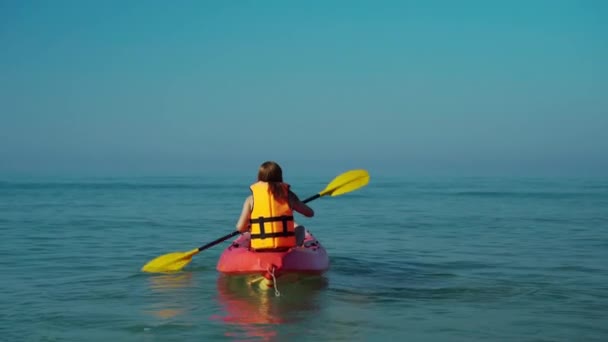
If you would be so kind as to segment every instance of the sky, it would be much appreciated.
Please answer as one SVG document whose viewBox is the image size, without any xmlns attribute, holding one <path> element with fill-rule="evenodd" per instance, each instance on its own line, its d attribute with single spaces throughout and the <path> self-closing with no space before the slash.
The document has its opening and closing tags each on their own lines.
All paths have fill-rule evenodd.
<svg viewBox="0 0 608 342">
<path fill-rule="evenodd" d="M 0 0 L 0 176 L 30 174 L 55 175 L 190 175 L 227 172 L 255 173 L 260 162 L 273 159 L 289 170 L 332 173 L 353 168 L 365 168 L 376 174 L 417 175 L 523 175 L 608 176 L 608 2 L 602 1 L 242 1 L 38 1 Z"/>
</svg>

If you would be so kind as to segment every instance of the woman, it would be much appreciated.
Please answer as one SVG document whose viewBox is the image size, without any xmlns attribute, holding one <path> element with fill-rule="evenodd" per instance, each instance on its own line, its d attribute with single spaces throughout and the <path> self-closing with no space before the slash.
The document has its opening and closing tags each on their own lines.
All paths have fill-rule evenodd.
<svg viewBox="0 0 608 342">
<path fill-rule="evenodd" d="M 238 231 L 245 232 L 250 228 L 251 238 L 251 248 L 255 250 L 266 250 L 285 249 L 302 245 L 305 237 L 305 228 L 296 224 L 292 216 L 294 210 L 307 217 L 314 217 L 314 210 L 300 201 L 297 195 L 290 190 L 290 185 L 283 182 L 282 170 L 278 164 L 272 161 L 266 161 L 259 167 L 257 182 L 250 186 L 252 193 L 244 202 L 242 212 L 236 225 Z"/>
</svg>

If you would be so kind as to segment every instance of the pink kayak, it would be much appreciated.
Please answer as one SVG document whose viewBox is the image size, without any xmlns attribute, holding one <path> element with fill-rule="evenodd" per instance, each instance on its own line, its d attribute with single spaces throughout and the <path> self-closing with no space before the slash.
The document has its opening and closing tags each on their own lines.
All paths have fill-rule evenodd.
<svg viewBox="0 0 608 342">
<path fill-rule="evenodd" d="M 260 275 L 269 280 L 273 274 L 277 279 L 280 275 L 291 274 L 299 274 L 320 275 L 329 269 L 329 258 L 325 250 L 318 240 L 311 234 L 307 231 L 303 247 L 294 247 L 287 250 L 278 252 L 274 251 L 254 251 L 249 249 L 250 243 L 250 233 L 244 233 L 239 237 L 228 247 L 222 253 L 217 264 L 217 270 L 223 274 L 232 275 Z"/>
</svg>

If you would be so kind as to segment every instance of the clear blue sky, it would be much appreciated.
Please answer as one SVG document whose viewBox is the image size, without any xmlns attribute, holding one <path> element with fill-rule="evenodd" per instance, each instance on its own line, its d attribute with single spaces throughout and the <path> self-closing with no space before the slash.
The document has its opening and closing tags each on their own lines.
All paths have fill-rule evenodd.
<svg viewBox="0 0 608 342">
<path fill-rule="evenodd" d="M 289 169 L 334 171 L 361 166 L 377 173 L 470 175 L 523 174 L 607 175 L 608 167 L 608 1 L 168 1 L 36 1 L 0 0 L 0 174 L 137 174 L 180 175 L 228 170 L 252 173 L 263 160 L 274 159 Z"/>
</svg>

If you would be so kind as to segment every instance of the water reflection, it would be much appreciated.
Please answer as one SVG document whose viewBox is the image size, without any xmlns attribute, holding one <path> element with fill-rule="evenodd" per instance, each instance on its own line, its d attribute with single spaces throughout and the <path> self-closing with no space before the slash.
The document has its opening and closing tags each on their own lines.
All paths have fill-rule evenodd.
<svg viewBox="0 0 608 342">
<path fill-rule="evenodd" d="M 150 314 L 161 319 L 171 319 L 184 314 L 191 305 L 192 299 L 188 290 L 196 286 L 192 272 L 179 272 L 181 273 L 155 275 L 148 277 L 149 287 L 151 295 L 155 296 L 154 304 L 146 311 Z"/>
<path fill-rule="evenodd" d="M 312 277 L 300 279 L 296 282 L 279 282 L 279 288 L 281 295 L 277 297 L 273 289 L 263 290 L 257 286 L 249 284 L 253 278 L 244 276 L 226 276 L 220 275 L 217 280 L 217 300 L 223 312 L 222 315 L 213 317 L 213 319 L 222 321 L 229 326 L 229 331 L 225 335 L 232 338 L 256 338 L 266 341 L 275 340 L 281 325 L 297 323 L 316 315 L 320 308 L 319 303 L 319 295 L 328 283 L 325 277 Z"/>
<path fill-rule="evenodd" d="M 193 276 L 191 272 L 180 272 L 178 273 L 174 273 L 153 275 L 148 277 L 150 290 L 161 293 L 167 290 L 178 289 L 182 288 L 191 287 L 193 283 Z"/>
</svg>

